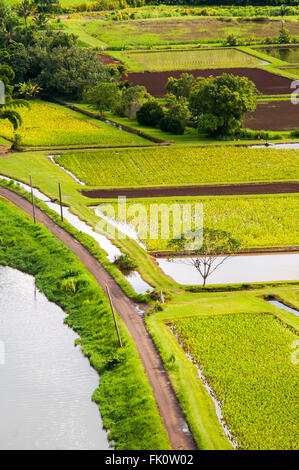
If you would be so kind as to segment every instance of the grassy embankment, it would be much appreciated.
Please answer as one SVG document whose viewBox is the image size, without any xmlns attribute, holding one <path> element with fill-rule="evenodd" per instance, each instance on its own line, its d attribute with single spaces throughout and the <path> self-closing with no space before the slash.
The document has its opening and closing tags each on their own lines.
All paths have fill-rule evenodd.
<svg viewBox="0 0 299 470">
<path fill-rule="evenodd" d="M 0 199 L 1 240 L 0 247 L 0 264 L 10 266 L 35 276 L 37 287 L 46 294 L 49 300 L 60 306 L 68 315 L 65 322 L 79 334 L 82 350 L 101 377 L 100 386 L 94 393 L 93 398 L 99 405 L 105 428 L 110 431 L 109 437 L 117 449 L 170 449 L 167 436 L 135 346 L 123 322 L 118 318 L 124 346 L 123 350 L 119 348 L 111 314 L 107 299 L 93 278 L 75 256 L 59 241 L 40 225 L 34 225 L 31 219 Z"/>
<path fill-rule="evenodd" d="M 198 133 L 197 129 L 189 127 L 186 128 L 184 135 L 176 135 L 165 132 L 158 128 L 140 125 L 136 119 L 130 119 L 126 117 L 120 117 L 110 112 L 106 112 L 105 117 L 118 124 L 123 125 L 135 130 L 140 131 L 149 136 L 169 143 L 173 146 L 198 146 L 202 147 L 219 146 L 229 146 L 236 145 L 249 146 L 257 144 L 261 144 L 261 140 L 257 138 L 246 139 L 228 138 L 224 140 L 209 137 Z M 267 131 L 269 135 L 268 142 L 281 143 L 298 142 L 298 138 L 294 138 L 290 136 L 290 132 L 286 131 L 275 132 L 273 131 Z M 87 104 L 66 99 L 64 103 L 74 105 L 80 110 L 96 113 Z M 283 95 L 269 96 L 263 95 L 260 101 L 269 101 L 286 100 L 290 99 L 290 95 Z M 145 141 L 148 145 L 151 141 Z M 257 130 L 254 134 L 258 135 Z"/>
</svg>

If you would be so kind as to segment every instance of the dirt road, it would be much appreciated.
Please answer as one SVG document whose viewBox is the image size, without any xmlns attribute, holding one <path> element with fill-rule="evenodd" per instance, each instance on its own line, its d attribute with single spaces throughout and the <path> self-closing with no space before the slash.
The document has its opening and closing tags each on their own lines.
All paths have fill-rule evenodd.
<svg viewBox="0 0 299 470">
<path fill-rule="evenodd" d="M 81 192 L 86 196 L 90 198 L 116 198 L 119 196 L 126 196 L 127 198 L 166 197 L 193 196 L 214 196 L 237 195 L 279 194 L 290 193 L 299 193 L 299 182 L 295 181 L 287 181 L 285 182 L 275 182 L 255 183 L 233 184 L 209 185 L 177 186 L 165 186 L 153 187 L 131 188 L 98 189 Z"/>
<path fill-rule="evenodd" d="M 137 313 L 136 304 L 124 294 L 120 287 L 110 275 L 92 255 L 77 241 L 72 236 L 59 226 L 41 210 L 36 208 L 36 215 L 37 221 L 44 225 L 47 229 L 67 246 L 82 262 L 94 277 L 103 289 L 108 285 L 113 301 L 116 310 L 125 323 L 136 345 L 156 401 L 173 449 L 192 450 L 196 448 L 192 435 L 183 431 L 183 429 L 186 425 L 183 414 L 169 380 L 161 359 L 144 324 L 143 318 Z M 32 215 L 32 207 L 30 203 L 20 196 L 6 188 L 0 187 L 0 195 L 8 200 L 28 214 Z M 145 311 L 150 306 L 145 305 L 144 307 Z"/>
</svg>

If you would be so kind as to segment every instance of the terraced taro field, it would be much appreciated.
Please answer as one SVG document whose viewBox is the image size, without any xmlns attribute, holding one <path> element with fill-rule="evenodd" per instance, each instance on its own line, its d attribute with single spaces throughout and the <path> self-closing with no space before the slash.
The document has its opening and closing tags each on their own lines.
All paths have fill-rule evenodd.
<svg viewBox="0 0 299 470">
<path fill-rule="evenodd" d="M 298 449 L 297 423 L 299 418 L 298 392 L 299 380 L 297 366 L 291 363 L 292 342 L 298 338 L 297 334 L 274 316 L 262 313 L 260 314 L 244 314 L 211 316 L 202 318 L 195 317 L 173 320 L 168 323 L 177 335 L 184 348 L 199 366 L 221 404 L 223 417 L 241 449 Z"/>
<path fill-rule="evenodd" d="M 168 199 L 150 200 L 152 202 L 159 204 L 168 204 L 166 205 L 189 203 L 193 204 L 198 203 L 203 203 L 204 226 L 211 228 L 224 230 L 230 232 L 237 239 L 241 241 L 242 248 L 286 246 L 292 246 L 299 245 L 298 217 L 299 211 L 299 196 L 251 196 L 249 197 L 222 197 L 201 199 L 201 198 Z M 160 251 L 169 250 L 168 245 L 168 240 L 159 238 L 155 240 L 149 237 L 149 231 L 150 227 L 148 227 L 148 237 L 140 239 L 147 247 L 151 251 Z M 149 200 L 138 199 L 138 203 L 142 203 L 147 209 L 147 213 L 150 214 Z M 169 234 L 169 240 L 173 235 L 173 221 L 170 213 Z M 160 234 L 162 216 L 158 216 L 158 229 Z M 133 220 L 134 214 L 132 217 L 128 217 L 128 222 Z"/>
<path fill-rule="evenodd" d="M 187 147 L 185 148 L 152 148 L 105 150 L 97 151 L 71 152 L 56 158 L 57 162 L 90 186 L 109 187 L 128 187 L 147 186 L 230 183 L 245 182 L 299 180 L 299 152 L 295 150 L 259 149 L 228 147 L 209 147 L 203 148 Z"/>
<path fill-rule="evenodd" d="M 31 103 L 30 110 L 24 109 L 20 111 L 23 123 L 17 132 L 21 136 L 23 145 L 35 147 L 40 146 L 77 146 L 92 145 L 101 146 L 136 145 L 148 144 L 148 142 L 137 136 L 123 132 L 113 127 L 95 120 L 90 119 L 71 111 L 66 110 L 58 106 L 39 101 Z M 0 125 L 0 136 L 13 139 L 13 129 L 11 124 L 7 121 L 1 120 Z"/>
<path fill-rule="evenodd" d="M 199 50 L 191 50 L 152 52 L 130 52 L 122 53 L 122 57 L 127 60 L 131 70 L 165 71 L 172 70 L 179 70 L 215 67 L 229 67 L 256 66 L 261 64 L 261 60 L 253 56 L 234 49 L 221 49 Z"/>
</svg>

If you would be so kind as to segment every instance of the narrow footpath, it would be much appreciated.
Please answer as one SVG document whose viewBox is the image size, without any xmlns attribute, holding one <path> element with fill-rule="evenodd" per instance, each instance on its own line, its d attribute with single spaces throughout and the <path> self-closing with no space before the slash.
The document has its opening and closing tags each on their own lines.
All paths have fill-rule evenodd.
<svg viewBox="0 0 299 470">
<path fill-rule="evenodd" d="M 76 240 L 67 232 L 59 226 L 48 216 L 41 209 L 36 208 L 36 220 L 43 225 L 55 236 L 69 248 L 80 260 L 94 277 L 104 291 L 108 285 L 116 311 L 125 323 L 134 341 L 137 348 L 146 373 L 167 432 L 168 432 L 170 443 L 174 450 L 196 450 L 196 445 L 191 434 L 186 431 L 186 425 L 183 413 L 180 406 L 163 365 L 162 361 L 146 328 L 143 319 L 137 312 L 137 304 L 127 297 L 117 283 L 95 258 Z M 29 201 L 19 195 L 8 189 L 0 186 L 0 195 L 28 214 L 32 216 L 32 207 Z M 144 309 L 150 308 L 145 304 Z"/>
</svg>

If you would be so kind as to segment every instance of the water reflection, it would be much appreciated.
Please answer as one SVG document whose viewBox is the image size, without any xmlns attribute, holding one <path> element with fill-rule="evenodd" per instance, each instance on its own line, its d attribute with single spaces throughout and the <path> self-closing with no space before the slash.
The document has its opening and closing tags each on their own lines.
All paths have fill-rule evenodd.
<svg viewBox="0 0 299 470">
<path fill-rule="evenodd" d="M 262 282 L 295 280 L 299 280 L 299 254 L 276 254 L 272 255 L 235 256 L 230 258 L 216 271 L 209 277 L 208 284 L 224 284 L 233 283 Z M 183 259 L 177 259 L 173 262 L 163 258 L 156 259 L 160 267 L 165 273 L 173 278 L 177 282 L 184 285 L 197 285 L 202 284 L 202 279 L 195 267 L 183 264 Z"/>
<path fill-rule="evenodd" d="M 102 428 L 102 424 L 97 405 L 91 401 L 92 394 L 99 384 L 99 376 L 91 367 L 79 348 L 75 348 L 74 343 L 77 336 L 70 328 L 63 324 L 64 312 L 54 304 L 49 302 L 43 294 L 35 291 L 33 278 L 10 268 L 0 267 L 0 339 L 5 348 L 5 361 L 0 367 L 0 449 L 51 449 L 83 449 L 109 449 L 106 432 Z"/>
<path fill-rule="evenodd" d="M 259 48 L 258 51 L 263 53 L 280 60 L 290 63 L 299 63 L 299 47 L 267 47 L 263 48 Z"/>
</svg>

